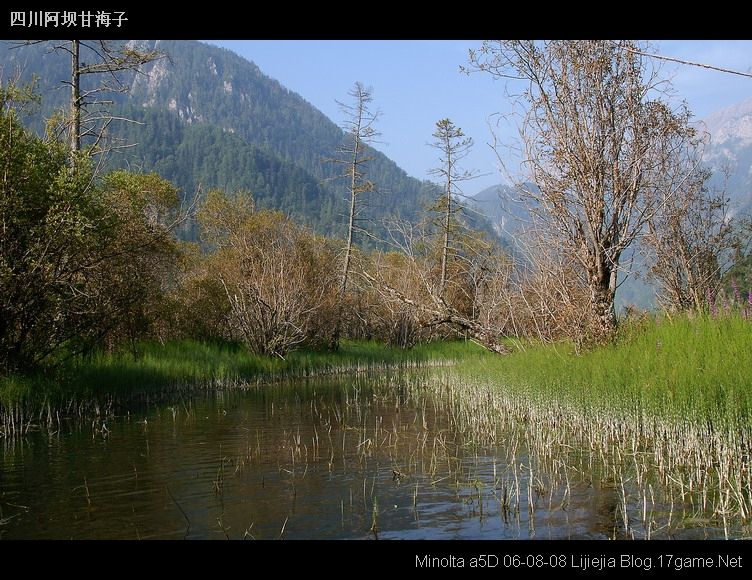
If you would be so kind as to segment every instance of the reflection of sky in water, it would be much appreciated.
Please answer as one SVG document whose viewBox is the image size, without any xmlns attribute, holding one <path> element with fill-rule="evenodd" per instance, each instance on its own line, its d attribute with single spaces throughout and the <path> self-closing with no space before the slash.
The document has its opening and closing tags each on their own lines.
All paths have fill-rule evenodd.
<svg viewBox="0 0 752 580">
<path fill-rule="evenodd" d="M 245 392 L 211 395 L 188 404 L 164 405 L 107 421 L 107 437 L 85 425 L 66 423 L 56 435 L 34 433 L 16 445 L 3 448 L 0 475 L 0 536 L 4 538 L 277 538 L 284 528 L 284 538 L 372 538 L 374 520 L 379 538 L 419 539 L 586 538 L 624 537 L 620 490 L 592 475 L 570 477 L 570 488 L 548 485 L 545 475 L 534 480 L 535 512 L 528 511 L 529 458 L 522 450 L 514 459 L 521 498 L 520 509 L 502 510 L 504 488 L 514 496 L 515 482 L 505 447 L 480 449 L 464 443 L 461 435 L 453 431 L 449 417 L 430 403 L 420 409 L 403 398 L 373 397 L 367 386 L 359 389 L 357 401 L 345 386 L 317 384 L 297 388 L 276 386 Z M 671 536 L 704 538 L 708 530 L 674 529 Z M 639 521 L 637 508 L 630 506 L 630 521 Z"/>
</svg>

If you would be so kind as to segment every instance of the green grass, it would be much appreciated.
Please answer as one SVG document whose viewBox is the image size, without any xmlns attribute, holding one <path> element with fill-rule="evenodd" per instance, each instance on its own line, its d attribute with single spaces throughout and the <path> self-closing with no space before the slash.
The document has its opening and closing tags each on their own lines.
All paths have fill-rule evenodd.
<svg viewBox="0 0 752 580">
<path fill-rule="evenodd" d="M 284 359 L 254 355 L 236 343 L 212 343 L 184 340 L 164 344 L 144 343 L 138 345 L 135 356 L 130 351 L 113 354 L 100 352 L 77 359 L 53 373 L 40 373 L 36 375 L 0 377 L 0 407 L 6 410 L 21 407 L 34 412 L 48 405 L 59 406 L 72 400 L 83 401 L 106 397 L 126 398 L 138 395 L 160 394 L 174 389 L 195 386 L 215 386 L 246 382 L 395 367 L 409 367 L 476 358 L 482 351 L 476 346 L 464 342 L 432 343 L 405 350 L 371 342 L 344 341 L 337 352 L 322 350 L 303 350 L 294 352 Z"/>
<path fill-rule="evenodd" d="M 508 357 L 484 357 L 481 362 L 459 365 L 458 370 L 464 377 L 491 381 L 498 387 L 536 398 L 553 399 L 585 410 L 594 409 L 634 414 L 639 413 L 682 420 L 718 422 L 733 425 L 752 425 L 752 322 L 736 314 L 716 319 L 704 316 L 649 319 L 636 326 L 621 329 L 618 340 L 613 344 L 577 355 L 572 344 L 533 345 Z"/>
<path fill-rule="evenodd" d="M 587 413 L 591 411 L 655 416 L 728 425 L 752 425 L 752 322 L 735 314 L 719 318 L 701 317 L 654 318 L 620 330 L 617 342 L 578 355 L 572 344 L 531 344 L 521 351 L 505 357 L 495 356 L 468 342 L 430 343 L 405 351 L 373 342 L 344 342 L 338 352 L 303 350 L 291 353 L 285 360 L 253 355 L 237 344 L 185 341 L 139 344 L 135 358 L 132 353 L 99 353 L 76 360 L 54 375 L 0 377 L 0 407 L 7 410 L 19 407 L 36 410 L 72 401 L 89 401 L 109 397 L 124 400 L 134 396 L 159 395 L 190 386 L 210 386 L 365 370 L 459 362 L 452 373 L 462 381 L 482 381 L 515 395 L 545 402 L 554 400 Z"/>
</svg>

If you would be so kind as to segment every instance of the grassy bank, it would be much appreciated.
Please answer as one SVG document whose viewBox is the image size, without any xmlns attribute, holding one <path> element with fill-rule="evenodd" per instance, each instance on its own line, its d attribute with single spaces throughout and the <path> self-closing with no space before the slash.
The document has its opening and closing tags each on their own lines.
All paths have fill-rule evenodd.
<svg viewBox="0 0 752 580">
<path fill-rule="evenodd" d="M 155 395 L 178 388 L 197 386 L 217 386 L 238 383 L 397 367 L 406 368 L 432 364 L 445 364 L 451 361 L 475 359 L 483 353 L 479 348 L 463 342 L 423 344 L 409 350 L 388 347 L 379 343 L 345 341 L 337 352 L 322 350 L 303 350 L 292 353 L 284 359 L 254 355 L 236 343 L 210 343 L 186 340 L 166 343 L 139 343 L 135 353 L 97 353 L 75 360 L 54 372 L 29 376 L 0 377 L 0 410 L 22 409 L 28 414 L 56 407 L 107 398 L 127 399 L 134 396 Z"/>
<path fill-rule="evenodd" d="M 456 342 L 421 345 L 409 350 L 396 349 L 372 342 L 344 342 L 339 352 L 305 350 L 292 353 L 285 359 L 253 356 L 240 345 L 179 341 L 166 344 L 140 343 L 135 358 L 132 353 L 99 353 L 77 360 L 52 375 L 0 377 L 0 410 L 23 409 L 27 415 L 41 410 L 110 399 L 124 401 L 137 396 L 157 396 L 190 386 L 204 387 L 374 369 L 403 368 L 460 362 L 451 373 L 459 389 L 467 382 L 481 382 L 528 401 L 552 402 L 585 412 L 609 412 L 634 417 L 653 416 L 680 421 L 709 422 L 715 425 L 752 425 L 752 333 L 752 322 L 736 315 L 720 317 L 686 317 L 651 319 L 621 330 L 616 343 L 577 355 L 572 344 L 532 345 L 505 358 L 493 355 L 470 343 Z"/>
<path fill-rule="evenodd" d="M 581 409 L 606 410 L 619 413 L 646 414 L 681 420 L 709 421 L 716 423 L 752 425 L 752 322 L 737 315 L 718 317 L 686 317 L 651 319 L 623 330 L 615 343 L 577 356 L 572 344 L 533 345 L 508 357 L 488 357 L 457 367 L 462 377 L 492 382 L 504 390 L 533 398 L 552 399 Z"/>
</svg>

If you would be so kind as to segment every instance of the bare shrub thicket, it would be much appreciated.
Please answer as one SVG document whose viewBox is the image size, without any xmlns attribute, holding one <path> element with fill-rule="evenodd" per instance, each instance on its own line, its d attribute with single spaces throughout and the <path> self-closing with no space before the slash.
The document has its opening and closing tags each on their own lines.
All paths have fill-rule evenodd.
<svg viewBox="0 0 752 580">
<path fill-rule="evenodd" d="M 517 235 L 518 247 L 524 247 L 524 251 L 518 251 L 515 258 L 497 257 L 495 268 L 478 298 L 478 302 L 481 306 L 481 317 L 487 327 L 496 327 L 502 336 L 547 341 L 565 338 L 580 339 L 593 334 L 594 330 L 590 325 L 592 320 L 588 313 L 588 291 L 584 278 L 560 246 L 553 244 L 538 229 Z"/>
<path fill-rule="evenodd" d="M 722 284 L 723 276 L 742 250 L 741 230 L 738 226 L 738 219 L 732 216 L 728 199 L 724 191 L 715 191 L 708 183 L 711 174 L 708 170 L 698 169 L 692 173 L 686 181 L 679 195 L 667 198 L 664 203 L 648 222 L 647 231 L 643 237 L 643 252 L 650 262 L 649 279 L 657 284 L 659 304 L 668 311 L 701 310 L 705 308 L 709 298 L 717 294 Z"/>
<path fill-rule="evenodd" d="M 463 336 L 471 338 L 493 352 L 507 352 L 508 348 L 500 342 L 502 334 L 497 327 L 486 327 L 481 317 L 483 306 L 479 302 L 487 293 L 487 288 L 496 272 L 492 264 L 499 257 L 494 246 L 469 232 L 455 232 L 453 238 L 452 260 L 443 261 L 443 236 L 438 236 L 424 223 L 417 226 L 400 220 L 392 220 L 386 227 L 394 252 L 372 255 L 369 265 L 359 273 L 388 311 L 388 324 L 406 334 L 408 326 L 413 329 L 409 334 L 426 339 Z"/>
<path fill-rule="evenodd" d="M 209 300 L 219 300 L 218 284 L 224 293 L 225 326 L 230 338 L 240 340 L 254 353 L 282 356 L 303 344 L 317 344 L 326 340 L 336 312 L 337 276 L 332 267 L 334 253 L 329 243 L 296 224 L 279 212 L 256 211 L 248 194 L 240 194 L 229 198 L 218 192 L 211 192 L 200 215 L 206 238 L 217 247 L 208 259 L 207 278 L 202 282 Z"/>
</svg>

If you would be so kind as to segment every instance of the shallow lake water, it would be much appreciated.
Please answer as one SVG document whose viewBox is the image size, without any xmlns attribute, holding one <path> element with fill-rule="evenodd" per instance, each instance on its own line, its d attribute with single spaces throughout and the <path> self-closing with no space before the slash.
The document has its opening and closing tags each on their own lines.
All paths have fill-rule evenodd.
<svg viewBox="0 0 752 580">
<path fill-rule="evenodd" d="M 41 428 L 0 448 L 0 537 L 31 539 L 421 539 L 618 538 L 627 536 L 619 486 L 597 476 L 598 465 L 583 459 L 588 451 L 574 448 L 558 462 L 577 465 L 565 473 L 566 485 L 548 485 L 546 477 L 530 477 L 536 463 L 526 448 L 501 432 L 492 444 L 477 441 L 456 426 L 451 405 L 436 404 L 431 393 L 408 395 L 398 377 L 387 380 L 359 376 L 346 379 L 280 384 L 194 395 L 165 404 L 134 407 L 92 422 L 63 421 L 51 431 Z M 715 527 L 686 528 L 678 537 L 700 538 L 724 535 Z"/>
</svg>

